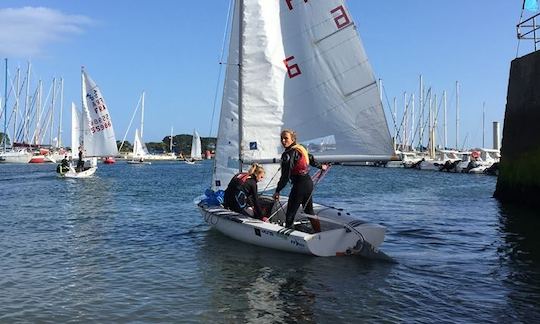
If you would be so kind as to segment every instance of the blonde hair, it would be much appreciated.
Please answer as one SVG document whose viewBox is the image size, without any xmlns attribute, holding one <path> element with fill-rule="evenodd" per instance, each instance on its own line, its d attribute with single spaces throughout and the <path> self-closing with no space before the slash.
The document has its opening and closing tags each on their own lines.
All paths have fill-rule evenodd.
<svg viewBox="0 0 540 324">
<path fill-rule="evenodd" d="M 293 142 L 296 142 L 296 132 L 290 129 L 285 129 L 281 131 L 281 136 L 282 138 L 284 134 L 289 134 Z"/>
<path fill-rule="evenodd" d="M 250 167 L 247 172 L 249 175 L 256 174 L 254 175 L 258 175 L 261 173 L 265 172 L 265 171 L 262 165 L 257 163 L 253 163 Z"/>
</svg>

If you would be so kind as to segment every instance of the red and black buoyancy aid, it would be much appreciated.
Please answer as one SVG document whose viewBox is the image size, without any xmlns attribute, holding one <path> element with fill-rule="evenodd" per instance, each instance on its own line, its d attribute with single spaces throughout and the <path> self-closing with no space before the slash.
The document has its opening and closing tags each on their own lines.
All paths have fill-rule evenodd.
<svg viewBox="0 0 540 324">
<path fill-rule="evenodd" d="M 244 184 L 249 178 L 250 176 L 251 175 L 246 172 L 242 172 L 237 174 L 234 176 L 234 185 L 238 188 Z"/>
<path fill-rule="evenodd" d="M 297 155 L 296 159 L 292 159 L 294 160 L 293 166 L 292 164 L 291 169 L 290 173 L 292 176 L 299 175 L 305 175 L 309 174 L 309 155 L 307 149 L 303 147 L 303 146 L 299 144 L 294 144 L 291 149 L 293 149 L 297 151 Z"/>
<path fill-rule="evenodd" d="M 237 203 L 240 208 L 245 208 L 247 205 L 247 197 L 242 187 L 243 183 L 244 185 L 250 177 L 251 175 L 246 172 L 242 172 L 235 175 L 233 179 L 234 180 L 233 185 L 237 192 L 236 191 L 235 198 Z"/>
</svg>

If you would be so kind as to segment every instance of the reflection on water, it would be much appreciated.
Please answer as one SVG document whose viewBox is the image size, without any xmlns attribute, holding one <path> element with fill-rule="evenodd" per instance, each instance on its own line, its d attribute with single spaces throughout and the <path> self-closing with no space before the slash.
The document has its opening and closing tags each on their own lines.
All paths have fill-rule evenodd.
<svg viewBox="0 0 540 324">
<path fill-rule="evenodd" d="M 231 240 L 214 231 L 207 233 L 198 255 L 201 269 L 213 269 L 203 272 L 205 285 L 210 291 L 211 309 L 209 313 L 205 314 L 205 318 L 223 318 L 227 322 L 269 323 L 294 322 L 314 322 L 312 306 L 314 297 L 305 287 L 306 276 L 303 267 L 304 262 L 309 263 L 312 258 L 284 253 L 277 253 Z M 294 268 L 287 264 L 294 260 Z"/>
<path fill-rule="evenodd" d="M 213 269 L 203 271 L 205 287 L 209 290 L 211 305 L 210 310 L 201 319 L 224 318 L 226 322 L 271 323 L 306 323 L 329 322 L 340 320 L 347 322 L 362 312 L 365 319 L 389 318 L 379 315 L 385 313 L 383 299 L 389 286 L 388 275 L 394 266 L 386 263 L 364 262 L 356 257 L 332 258 L 319 258 L 265 249 L 232 240 L 215 231 L 208 231 L 198 256 L 201 269 Z M 359 289 L 370 288 L 364 295 L 365 299 L 359 298 Z"/>
<path fill-rule="evenodd" d="M 501 225 L 501 234 L 504 240 L 504 244 L 499 247 L 499 254 L 501 259 L 501 263 L 505 266 L 506 270 L 504 274 L 504 284 L 509 290 L 507 297 L 510 303 L 516 311 L 514 320 L 520 321 L 525 323 L 539 320 L 537 312 L 540 306 L 540 220 L 537 210 L 527 209 L 519 206 L 511 205 L 501 205 L 500 221 Z"/>
<path fill-rule="evenodd" d="M 182 163 L 157 163 L 147 167 L 132 167 L 124 163 L 99 167 L 95 177 L 83 181 L 57 178 L 52 165 L 0 165 L 0 322 L 55 322 L 312 323 L 400 322 L 445 323 L 463 322 L 484 323 L 531 323 L 540 318 L 540 254 L 538 213 L 502 206 L 492 197 L 496 178 L 463 174 L 441 174 L 411 170 L 335 166 L 315 192 L 315 201 L 345 208 L 367 220 L 387 226 L 387 238 L 380 248 L 400 263 L 394 264 L 368 261 L 353 257 L 319 258 L 271 250 L 239 242 L 208 228 L 191 202 L 210 184 L 211 160 L 192 166 Z"/>
</svg>

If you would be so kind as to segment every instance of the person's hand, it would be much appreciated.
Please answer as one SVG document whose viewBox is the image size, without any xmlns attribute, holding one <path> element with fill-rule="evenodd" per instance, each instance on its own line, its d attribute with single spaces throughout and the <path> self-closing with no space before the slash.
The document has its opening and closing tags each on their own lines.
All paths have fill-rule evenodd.
<svg viewBox="0 0 540 324">
<path fill-rule="evenodd" d="M 322 164 L 321 168 L 324 172 L 325 171 L 328 169 L 329 165 L 326 163 L 324 164 Z"/>
<path fill-rule="evenodd" d="M 273 195 L 273 199 L 277 201 L 279 200 L 280 196 L 281 195 L 277 192 L 276 191 Z"/>
</svg>

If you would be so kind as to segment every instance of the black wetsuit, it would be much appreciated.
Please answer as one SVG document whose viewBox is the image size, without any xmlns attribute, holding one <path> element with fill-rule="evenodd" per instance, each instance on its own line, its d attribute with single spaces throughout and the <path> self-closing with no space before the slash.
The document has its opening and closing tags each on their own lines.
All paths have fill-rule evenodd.
<svg viewBox="0 0 540 324">
<path fill-rule="evenodd" d="M 65 171 L 69 170 L 69 161 L 65 158 L 61 161 L 61 165 L 63 172 L 67 172 Z"/>
<path fill-rule="evenodd" d="M 236 212 L 245 214 L 251 217 L 245 210 L 246 207 L 253 206 L 254 216 L 256 218 L 261 219 L 263 215 L 257 197 L 257 182 L 254 175 L 250 175 L 244 183 L 237 177 L 241 174 L 236 174 L 229 183 L 224 195 L 224 206 Z"/>
<path fill-rule="evenodd" d="M 79 172 L 84 170 L 84 168 L 83 152 L 79 151 L 78 156 L 79 160 L 78 160 L 76 168 L 78 172 Z"/>
<path fill-rule="evenodd" d="M 304 213 L 314 215 L 313 204 L 312 200 L 313 182 L 309 174 L 292 174 L 292 171 L 300 158 L 300 154 L 297 149 L 292 148 L 297 144 L 295 142 L 282 153 L 281 160 L 281 176 L 277 186 L 276 191 L 278 193 L 284 188 L 289 180 L 290 180 L 292 186 L 290 191 L 286 214 L 286 227 L 292 228 L 295 216 L 301 204 L 304 208 Z M 318 220 L 309 218 L 313 228 L 316 232 L 320 231 L 320 225 Z M 323 166 L 316 162 L 311 154 L 308 154 L 309 160 L 309 165 L 319 168 Z"/>
</svg>

